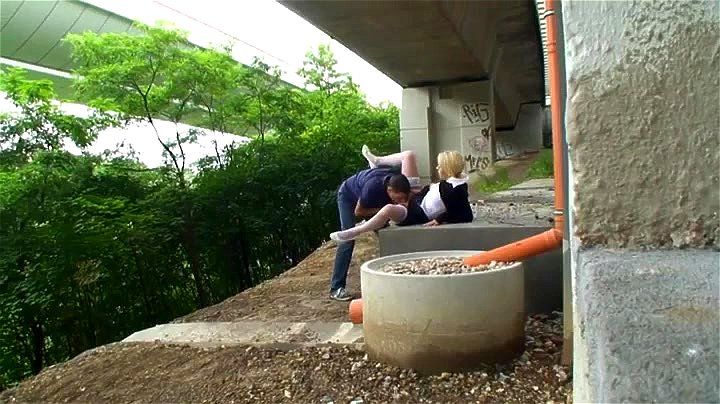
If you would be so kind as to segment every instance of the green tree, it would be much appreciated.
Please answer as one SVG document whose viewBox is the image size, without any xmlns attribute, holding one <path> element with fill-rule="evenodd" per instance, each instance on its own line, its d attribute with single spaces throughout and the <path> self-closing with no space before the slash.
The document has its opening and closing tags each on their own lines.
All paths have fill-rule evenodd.
<svg viewBox="0 0 720 404">
<path fill-rule="evenodd" d="M 143 36 L 87 34 L 71 38 L 81 70 L 78 93 L 100 112 L 89 118 L 66 117 L 50 99 L 53 90 L 47 82 L 31 83 L 15 78 L 1 82 L 21 114 L 3 117 L 0 133 L 6 164 L 0 165 L 0 389 L 50 364 L 66 359 L 94 346 L 118 340 L 139 329 L 167 321 L 246 289 L 293 266 L 320 244 L 337 225 L 335 193 L 341 180 L 367 164 L 358 151 L 365 142 L 381 154 L 398 150 L 398 110 L 392 106 L 371 107 L 347 75 L 337 72 L 332 54 L 326 49 L 309 54 L 304 73 L 309 79 L 307 89 L 299 89 L 280 83 L 277 69 L 257 61 L 249 70 L 232 62 L 227 53 L 190 47 L 182 33 L 147 27 Z M 157 129 L 158 118 L 175 123 L 176 133 L 169 140 L 154 132 L 167 158 L 165 166 L 152 170 L 127 157 L 72 155 L 60 149 L 67 142 L 87 145 L 114 117 L 123 123 L 143 120 Z M 188 167 L 185 146 L 211 131 L 254 134 L 251 143 L 219 152 L 197 167 Z M 208 129 L 187 130 L 187 121 Z"/>
<path fill-rule="evenodd" d="M 69 35 L 67 39 L 73 46 L 73 56 L 79 67 L 76 72 L 80 78 L 76 86 L 79 96 L 93 106 L 100 106 L 117 111 L 126 121 L 142 121 L 150 124 L 168 159 L 168 168 L 176 178 L 177 190 L 177 203 L 181 217 L 180 229 L 195 285 L 199 305 L 204 306 L 210 303 L 209 292 L 204 284 L 205 274 L 197 237 L 197 221 L 190 197 L 188 178 L 188 160 L 185 150 L 186 145 L 197 141 L 197 136 L 206 134 L 201 130 L 183 130 L 180 122 L 197 122 L 207 124 L 211 130 L 229 130 L 232 121 L 227 108 L 221 107 L 228 101 L 240 75 L 240 66 L 226 53 L 210 49 L 198 49 L 189 45 L 183 32 L 155 27 L 139 26 L 144 34 L 139 36 L 113 33 L 100 34 L 90 33 Z M 164 139 L 159 132 L 156 121 L 159 117 L 175 124 L 175 139 Z"/>
<path fill-rule="evenodd" d="M 227 165 L 217 170 L 203 170 L 193 183 L 203 222 L 201 233 L 210 266 L 217 270 L 215 290 L 227 288 L 227 293 L 234 293 L 233 288 L 245 288 L 244 279 L 254 283 L 278 273 L 295 264 L 327 237 L 328 233 L 337 227 L 335 191 L 343 179 L 367 164 L 359 152 L 363 143 L 382 153 L 396 151 L 398 147 L 398 110 L 393 106 L 373 107 L 367 103 L 359 91 L 344 74 L 337 72 L 334 60 L 325 47 L 322 59 L 309 52 L 304 74 L 310 77 L 324 77 L 325 81 L 316 81 L 320 88 L 308 83 L 309 90 L 290 89 L 275 103 L 268 103 L 286 118 L 274 120 L 270 136 L 233 151 Z M 234 281 L 221 283 L 222 275 Z"/>
<path fill-rule="evenodd" d="M 125 160 L 104 161 L 94 156 L 74 156 L 62 151 L 37 152 L 28 164 L 11 171 L 0 171 L 0 307 L 0 363 L 7 383 L 30 373 L 36 373 L 45 365 L 66 359 L 94 346 L 120 339 L 137 329 L 168 320 L 193 308 L 193 292 L 187 275 L 170 269 L 183 266 L 184 258 L 179 247 L 181 243 L 178 235 L 166 224 L 174 219 L 163 204 L 161 196 L 168 187 L 163 183 L 166 176 Z"/>
<path fill-rule="evenodd" d="M 249 127 L 253 128 L 261 142 L 265 140 L 265 135 L 276 128 L 284 116 L 285 108 L 283 102 L 286 98 L 289 90 L 280 77 L 281 73 L 279 69 L 264 63 L 259 58 L 255 58 L 250 68 L 245 70 L 240 79 L 242 95 L 239 99 L 238 111 Z"/>
<path fill-rule="evenodd" d="M 26 363 L 28 367 L 22 366 L 0 367 L 8 370 L 0 373 L 0 385 L 32 371 L 36 374 L 42 368 L 48 355 L 46 331 L 60 302 L 54 298 L 57 294 L 48 292 L 61 277 L 55 272 L 47 271 L 42 262 L 43 257 L 52 257 L 46 248 L 53 235 L 47 225 L 54 212 L 54 195 L 69 187 L 69 180 L 56 169 L 38 170 L 39 165 L 47 164 L 51 167 L 64 164 L 61 149 L 67 142 L 84 148 L 95 138 L 101 129 L 115 123 L 109 115 L 94 114 L 89 118 L 81 118 L 62 113 L 52 99 L 54 93 L 51 82 L 27 80 L 24 72 L 18 69 L 11 69 L 0 74 L 0 89 L 5 92 L 17 111 L 0 116 L 0 303 L 1 309 L 0 328 L 0 364 Z M 19 344 L 19 350 L 10 349 L 8 344 Z"/>
<path fill-rule="evenodd" d="M 320 45 L 315 52 L 311 51 L 306 53 L 306 59 L 303 63 L 303 67 L 297 73 L 305 79 L 305 84 L 311 90 L 319 90 L 328 93 L 345 90 L 352 86 L 352 81 L 349 75 L 345 73 L 338 72 L 336 68 L 337 61 L 328 45 Z"/>
<path fill-rule="evenodd" d="M 82 118 L 62 113 L 53 101 L 55 95 L 51 80 L 28 80 L 24 70 L 12 68 L 0 72 L 0 91 L 5 92 L 17 112 L 0 114 L 0 166 L 18 166 L 26 163 L 33 154 L 42 150 L 60 150 L 66 142 L 84 148 L 95 140 L 100 130 L 116 123 L 111 116 L 96 111 L 88 118 Z"/>
</svg>

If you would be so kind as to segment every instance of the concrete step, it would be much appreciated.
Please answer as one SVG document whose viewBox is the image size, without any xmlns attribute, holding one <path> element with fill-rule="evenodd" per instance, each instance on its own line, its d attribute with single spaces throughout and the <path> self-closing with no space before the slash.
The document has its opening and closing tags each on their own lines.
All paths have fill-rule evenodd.
<svg viewBox="0 0 720 404">
<path fill-rule="evenodd" d="M 486 198 L 486 201 L 525 203 L 534 203 L 545 204 L 551 209 L 554 203 L 554 186 L 552 177 L 547 179 L 532 179 L 515 185 L 507 190 L 494 193 Z"/>
<path fill-rule="evenodd" d="M 337 345 L 349 345 L 363 342 L 362 326 L 344 322 L 278 322 L 242 321 L 240 322 L 204 322 L 163 324 L 137 332 L 124 339 L 122 342 L 154 342 L 188 344 L 207 346 L 234 345 L 280 345 L 287 344 L 296 346 Z"/>
</svg>

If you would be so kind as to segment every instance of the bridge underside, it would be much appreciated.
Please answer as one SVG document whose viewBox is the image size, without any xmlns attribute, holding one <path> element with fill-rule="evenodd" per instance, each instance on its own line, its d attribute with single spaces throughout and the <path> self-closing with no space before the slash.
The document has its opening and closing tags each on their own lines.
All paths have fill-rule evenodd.
<svg viewBox="0 0 720 404">
<path fill-rule="evenodd" d="M 132 20 L 79 1 L 42 1 L 20 0 L 3 0 L 0 6 L 1 18 L 0 55 L 7 63 L 21 63 L 30 70 L 30 77 L 37 79 L 49 79 L 54 82 L 60 98 L 70 99 L 74 98 L 68 73 L 75 67 L 71 57 L 71 46 L 62 39 L 68 34 L 90 31 L 98 33 L 113 32 L 141 33 L 133 25 Z"/>
<path fill-rule="evenodd" d="M 514 128 L 521 104 L 544 102 L 543 60 L 535 4 L 531 1 L 393 1 L 371 2 L 341 1 L 301 1 L 281 0 L 282 4 L 315 25 L 359 55 L 405 88 L 452 84 L 471 81 L 493 79 L 496 128 Z"/>
</svg>

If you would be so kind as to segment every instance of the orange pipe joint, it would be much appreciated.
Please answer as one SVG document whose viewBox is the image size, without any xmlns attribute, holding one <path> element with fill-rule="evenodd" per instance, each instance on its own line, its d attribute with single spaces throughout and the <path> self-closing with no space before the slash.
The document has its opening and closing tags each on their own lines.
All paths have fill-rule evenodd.
<svg viewBox="0 0 720 404">
<path fill-rule="evenodd" d="M 464 263 L 469 266 L 487 265 L 493 261 L 500 262 L 506 262 L 521 261 L 525 259 L 562 246 L 562 232 L 555 228 L 525 239 L 499 247 L 495 249 L 464 258 Z"/>
<path fill-rule="evenodd" d="M 353 324 L 363 324 L 363 310 L 362 299 L 353 299 L 349 305 L 349 315 L 350 319 Z"/>
</svg>

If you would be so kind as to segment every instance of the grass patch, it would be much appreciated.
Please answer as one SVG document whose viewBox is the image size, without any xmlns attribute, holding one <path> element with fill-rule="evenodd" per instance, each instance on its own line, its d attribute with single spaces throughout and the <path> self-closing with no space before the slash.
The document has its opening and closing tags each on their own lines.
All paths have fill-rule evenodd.
<svg viewBox="0 0 720 404">
<path fill-rule="evenodd" d="M 491 176 L 481 176 L 477 185 L 477 191 L 483 194 L 488 194 L 507 190 L 517 183 L 509 178 L 508 170 L 502 166 L 496 169 L 495 175 Z"/>
<path fill-rule="evenodd" d="M 476 190 L 482 194 L 491 194 L 497 192 L 504 191 L 521 182 L 531 179 L 553 178 L 553 155 L 551 149 L 542 149 L 536 158 L 529 167 L 523 178 L 514 180 L 510 178 L 508 169 L 505 167 L 496 167 L 494 175 L 479 175 L 476 185 Z"/>
<path fill-rule="evenodd" d="M 544 149 L 539 152 L 539 154 L 537 158 L 530 166 L 526 175 L 526 179 L 548 178 L 553 177 L 553 157 L 551 149 Z"/>
</svg>

